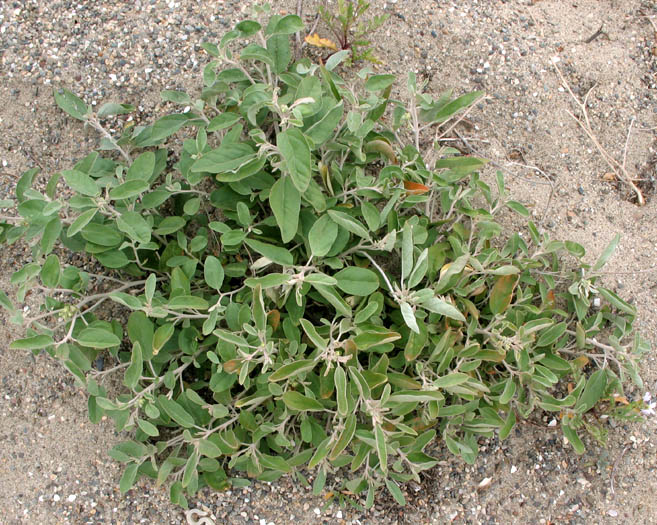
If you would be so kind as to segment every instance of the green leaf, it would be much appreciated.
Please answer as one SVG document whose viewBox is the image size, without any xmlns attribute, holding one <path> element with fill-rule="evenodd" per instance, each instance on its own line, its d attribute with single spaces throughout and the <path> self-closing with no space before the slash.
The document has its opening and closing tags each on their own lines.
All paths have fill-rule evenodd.
<svg viewBox="0 0 657 525">
<path fill-rule="evenodd" d="M 133 462 L 128 465 L 125 470 L 120 480 L 119 485 L 120 490 L 122 494 L 125 494 L 134 484 L 136 480 L 139 466 L 139 464 Z"/>
<path fill-rule="evenodd" d="M 142 306 L 142 302 L 136 297 L 126 293 L 122 292 L 112 292 L 109 296 L 109 298 L 133 310 L 139 310 Z"/>
<path fill-rule="evenodd" d="M 209 286 L 216 290 L 220 289 L 224 280 L 224 270 L 219 260 L 213 256 L 208 256 L 205 261 L 204 266 L 204 279 Z"/>
<path fill-rule="evenodd" d="M 172 298 L 169 302 L 167 306 L 173 310 L 188 309 L 205 310 L 209 308 L 209 304 L 204 298 L 192 295 L 180 295 Z"/>
<path fill-rule="evenodd" d="M 403 227 L 402 242 L 402 255 L 401 259 L 402 271 L 401 277 L 403 282 L 410 274 L 413 267 L 413 234 L 411 222 L 407 220 Z"/>
<path fill-rule="evenodd" d="M 321 337 L 316 330 L 312 323 L 302 317 L 299 321 L 306 334 L 315 347 L 323 350 L 328 347 L 328 341 Z"/>
<path fill-rule="evenodd" d="M 582 414 L 593 408 L 601 398 L 607 385 L 607 371 L 604 369 L 599 369 L 592 374 L 587 381 L 586 385 L 575 406 L 575 411 Z"/>
<path fill-rule="evenodd" d="M 334 222 L 348 231 L 367 240 L 370 240 L 370 236 L 368 230 L 357 220 L 346 213 L 330 209 L 327 212 Z"/>
<path fill-rule="evenodd" d="M 312 370 L 316 365 L 316 361 L 307 359 L 309 360 L 299 360 L 283 365 L 270 375 L 268 379 L 271 382 L 276 382 L 285 380 L 307 371 Z"/>
<path fill-rule="evenodd" d="M 188 508 L 188 502 L 184 495 L 184 490 L 181 481 L 175 481 L 171 486 L 169 490 L 169 494 L 170 500 L 174 505 L 179 505 L 184 508 Z"/>
<path fill-rule="evenodd" d="M 91 112 L 90 108 L 78 97 L 71 92 L 65 89 L 60 90 L 55 90 L 54 97 L 57 104 L 62 110 L 72 117 L 82 121 L 86 120 L 86 116 Z"/>
<path fill-rule="evenodd" d="M 265 276 L 258 278 L 249 278 L 245 279 L 244 284 L 250 288 L 254 288 L 257 286 L 261 286 L 263 290 L 266 289 L 280 286 L 287 283 L 291 278 L 290 274 L 272 273 Z"/>
<path fill-rule="evenodd" d="M 0 306 L 1 306 L 11 313 L 15 312 L 15 309 L 11 301 L 7 295 L 3 290 L 0 290 Z"/>
<path fill-rule="evenodd" d="M 391 74 L 380 74 L 369 77 L 365 84 L 365 89 L 372 92 L 380 91 L 385 89 L 393 84 L 396 80 L 396 76 Z"/>
<path fill-rule="evenodd" d="M 235 171 L 239 168 L 255 158 L 255 153 L 252 147 L 245 143 L 240 142 L 236 143 L 223 141 L 219 148 L 206 153 L 191 166 L 191 172 L 206 172 L 216 174 Z"/>
<path fill-rule="evenodd" d="M 536 344 L 537 347 L 542 347 L 551 345 L 565 333 L 567 328 L 567 322 L 561 322 L 546 329 L 542 331 L 540 336 Z"/>
<path fill-rule="evenodd" d="M 273 456 L 265 454 L 260 455 L 261 464 L 266 468 L 274 470 L 279 472 L 286 473 L 291 472 L 292 468 L 290 464 L 286 460 L 279 456 Z"/>
<path fill-rule="evenodd" d="M 40 168 L 32 168 L 22 173 L 21 176 L 16 185 L 15 194 L 19 203 L 26 201 L 25 192 L 32 187 L 34 181 L 34 177 L 40 172 Z"/>
<path fill-rule="evenodd" d="M 602 287 L 598 287 L 598 293 L 617 309 L 630 315 L 636 315 L 636 309 L 631 305 L 622 299 L 615 293 L 607 289 Z"/>
<path fill-rule="evenodd" d="M 383 430 L 379 424 L 374 424 L 374 430 L 377 455 L 379 459 L 379 463 L 380 468 L 384 474 L 387 474 L 387 450 L 385 436 Z"/>
<path fill-rule="evenodd" d="M 124 211 L 116 220 L 117 227 L 135 242 L 145 244 L 151 241 L 151 227 L 140 213 L 132 211 Z"/>
<path fill-rule="evenodd" d="M 616 248 L 620 240 L 620 235 L 616 234 L 612 240 L 604 250 L 592 268 L 593 271 L 599 270 L 605 265 L 612 255 Z"/>
<path fill-rule="evenodd" d="M 433 296 L 427 300 L 420 303 L 420 306 L 429 311 L 454 319 L 458 321 L 465 322 L 466 320 L 462 313 L 454 306 L 446 301 Z"/>
<path fill-rule="evenodd" d="M 328 71 L 332 71 L 350 55 L 352 51 L 349 49 L 345 49 L 334 53 L 326 60 L 325 69 Z"/>
<path fill-rule="evenodd" d="M 499 439 L 503 441 L 503 440 L 507 438 L 516 423 L 516 416 L 514 410 L 510 410 L 504 424 L 499 431 Z"/>
<path fill-rule="evenodd" d="M 399 505 L 404 506 L 406 502 L 405 498 L 399 486 L 394 480 L 386 478 L 385 483 L 386 483 L 386 487 L 395 500 Z"/>
<path fill-rule="evenodd" d="M 40 245 L 42 254 L 45 255 L 49 254 L 52 250 L 56 241 L 58 239 L 62 229 L 62 224 L 59 216 L 56 216 L 46 224 L 42 237 Z"/>
<path fill-rule="evenodd" d="M 510 402 L 516 392 L 517 386 L 516 382 L 510 376 L 506 381 L 505 387 L 499 399 L 500 404 L 504 405 Z"/>
<path fill-rule="evenodd" d="M 120 244 L 123 239 L 123 235 L 109 224 L 89 223 L 81 232 L 83 239 L 100 246 L 114 247 Z"/>
<path fill-rule="evenodd" d="M 43 285 L 49 288 L 56 288 L 60 279 L 61 271 L 59 259 L 56 255 L 52 254 L 46 258 L 41 270 L 40 276 Z"/>
<path fill-rule="evenodd" d="M 41 334 L 12 341 L 9 346 L 10 349 L 29 350 L 33 350 L 45 348 L 53 344 L 55 342 L 51 336 Z"/>
<path fill-rule="evenodd" d="M 337 408 L 339 417 L 343 418 L 347 416 L 349 407 L 347 397 L 347 383 L 346 374 L 343 368 L 337 364 L 334 375 L 334 381 L 336 392 Z"/>
<path fill-rule="evenodd" d="M 338 458 L 341 454 L 351 442 L 355 433 L 357 424 L 357 417 L 353 413 L 347 417 L 344 426 L 344 428 L 340 436 L 331 450 L 328 459 L 332 461 Z"/>
<path fill-rule="evenodd" d="M 333 286 L 329 286 L 317 284 L 313 284 L 313 286 L 320 294 L 325 299 L 335 308 L 337 312 L 346 317 L 351 317 L 352 313 L 351 307 L 349 305 L 340 295 Z"/>
<path fill-rule="evenodd" d="M 286 391 L 282 397 L 283 401 L 288 408 L 299 411 L 320 411 L 324 410 L 323 405 L 318 401 L 295 391 Z"/>
<path fill-rule="evenodd" d="M 290 251 L 285 248 L 259 241 L 259 240 L 247 238 L 244 242 L 251 248 L 263 256 L 275 263 L 284 266 L 289 266 L 293 265 L 293 257 Z"/>
<path fill-rule="evenodd" d="M 272 36 L 267 39 L 266 44 L 267 49 L 273 58 L 274 62 L 273 71 L 279 74 L 287 70 L 289 64 L 292 57 L 289 39 L 286 35 L 277 34 Z"/>
<path fill-rule="evenodd" d="M 316 257 L 323 257 L 329 252 L 338 235 L 338 226 L 327 214 L 323 214 L 313 225 L 308 234 L 308 240 L 312 254 Z"/>
<path fill-rule="evenodd" d="M 528 217 L 529 215 L 529 211 L 525 206 L 520 203 L 516 201 L 506 201 L 506 206 L 517 213 L 523 217 Z"/>
<path fill-rule="evenodd" d="M 171 102 L 182 105 L 191 105 L 192 101 L 189 95 L 183 91 L 171 90 L 164 90 L 160 92 L 161 101 L 167 102 Z"/>
<path fill-rule="evenodd" d="M 139 195 L 148 190 L 150 186 L 148 182 L 140 179 L 136 179 L 132 180 L 129 180 L 111 189 L 108 196 L 113 200 L 128 199 Z"/>
<path fill-rule="evenodd" d="M 219 131 L 228 128 L 232 126 L 236 123 L 242 118 L 240 114 L 231 112 L 227 112 L 219 115 L 213 118 L 208 125 L 207 130 L 209 132 Z"/>
<path fill-rule="evenodd" d="M 407 283 L 408 288 L 411 289 L 415 287 L 423 280 L 426 275 L 429 266 L 428 255 L 429 253 L 428 248 L 425 248 L 418 257 L 412 272 L 409 276 Z"/>
<path fill-rule="evenodd" d="M 484 95 L 482 91 L 471 92 L 458 98 L 447 104 L 433 116 L 432 121 L 437 122 L 443 122 L 447 120 L 459 111 L 473 104 L 478 99 Z"/>
<path fill-rule="evenodd" d="M 129 388 L 134 389 L 137 385 L 143 371 L 143 361 L 141 345 L 137 340 L 133 346 L 131 356 L 131 364 L 127 369 L 124 376 L 124 384 Z"/>
<path fill-rule="evenodd" d="M 459 372 L 453 372 L 449 374 L 441 377 L 433 382 L 434 387 L 439 388 L 450 388 L 467 382 L 470 378 L 467 374 Z"/>
<path fill-rule="evenodd" d="M 573 447 L 576 454 L 583 454 L 585 451 L 585 447 L 583 443 L 579 437 L 575 429 L 572 428 L 563 422 L 561 426 L 564 435 L 568 441 Z"/>
<path fill-rule="evenodd" d="M 385 330 L 381 331 L 364 331 L 354 337 L 353 340 L 359 350 L 367 350 L 372 347 L 392 342 L 401 339 L 401 335 L 397 332 L 389 330 Z"/>
<path fill-rule="evenodd" d="M 304 130 L 305 135 L 311 139 L 316 145 L 322 144 L 326 142 L 332 137 L 342 118 L 344 110 L 344 106 L 342 101 L 340 101 L 319 120 Z"/>
<path fill-rule="evenodd" d="M 86 174 L 76 170 L 67 170 L 62 172 L 62 174 L 66 183 L 70 188 L 79 193 L 86 196 L 95 197 L 99 195 L 101 191 L 101 189 L 93 179 Z"/>
<path fill-rule="evenodd" d="M 291 14 L 284 16 L 275 24 L 271 33 L 268 33 L 268 36 L 279 34 L 289 35 L 303 30 L 304 26 L 303 22 L 299 16 Z"/>
<path fill-rule="evenodd" d="M 195 423 L 194 419 L 179 403 L 161 394 L 157 398 L 160 405 L 171 419 L 172 419 L 185 428 L 192 428 Z"/>
<path fill-rule="evenodd" d="M 191 453 L 185 465 L 181 482 L 184 489 L 192 483 L 192 480 L 197 478 L 198 474 L 197 468 L 199 459 L 198 449 L 194 448 Z"/>
<path fill-rule="evenodd" d="M 297 128 L 290 128 L 277 135 L 277 146 L 285 162 L 292 181 L 297 190 L 301 193 L 305 192 L 309 186 L 311 175 L 311 155 L 309 146 L 301 131 Z"/>
<path fill-rule="evenodd" d="M 157 427 L 151 423 L 141 419 L 137 419 L 137 423 L 140 429 L 147 435 L 151 437 L 155 437 L 159 436 L 159 431 Z"/>
<path fill-rule="evenodd" d="M 270 66 L 274 67 L 274 62 L 273 58 L 269 52 L 264 48 L 258 45 L 254 44 L 250 44 L 242 50 L 240 56 L 240 60 L 254 60 L 262 62 Z"/>
<path fill-rule="evenodd" d="M 133 105 L 127 104 L 114 103 L 110 102 L 102 105 L 97 112 L 97 117 L 102 118 L 129 113 L 134 111 L 135 107 Z"/>
<path fill-rule="evenodd" d="M 174 233 L 182 228 L 186 225 L 186 221 L 183 217 L 175 216 L 168 216 L 163 219 L 159 224 L 157 228 L 154 232 L 158 235 L 168 235 Z"/>
<path fill-rule="evenodd" d="M 331 286 L 337 284 L 337 280 L 333 277 L 331 277 L 322 273 L 316 272 L 311 274 L 304 276 L 304 282 L 313 284 L 326 285 Z"/>
<path fill-rule="evenodd" d="M 107 330 L 100 328 L 89 327 L 80 331 L 76 339 L 79 344 L 86 347 L 101 349 L 109 348 L 117 346 L 121 343 L 120 339 L 113 333 Z"/>
<path fill-rule="evenodd" d="M 388 403 L 422 403 L 440 401 L 444 401 L 444 395 L 438 391 L 432 391 L 428 390 L 424 391 L 412 390 L 401 390 L 393 393 L 388 399 Z"/>
<path fill-rule="evenodd" d="M 67 231 L 67 236 L 71 237 L 75 235 L 85 227 L 93 218 L 96 214 L 98 210 L 97 208 L 92 208 L 80 214 L 69 227 Z"/>
<path fill-rule="evenodd" d="M 166 324 L 159 326 L 155 331 L 153 335 L 152 342 L 153 355 L 156 355 L 163 347 L 166 343 L 172 336 L 175 329 L 173 323 L 166 323 Z"/>
<path fill-rule="evenodd" d="M 282 177 L 275 182 L 270 191 L 269 202 L 275 218 L 281 232 L 282 241 L 286 243 L 292 240 L 297 233 L 301 201 L 300 193 L 295 186 L 290 177 Z"/>
<path fill-rule="evenodd" d="M 414 332 L 418 334 L 420 333 L 416 318 L 411 306 L 406 302 L 401 302 L 400 307 L 401 313 L 406 325 Z"/>
<path fill-rule="evenodd" d="M 199 447 L 199 451 L 201 455 L 211 458 L 215 458 L 219 457 L 223 455 L 222 451 L 217 444 L 216 444 L 210 439 L 201 439 L 198 441 Z"/>
<path fill-rule="evenodd" d="M 368 269 L 353 266 L 345 268 L 334 275 L 337 280 L 337 286 L 344 292 L 351 295 L 362 296 L 367 296 L 375 292 L 379 287 L 379 280 L 376 274 L 372 271 Z"/>
</svg>

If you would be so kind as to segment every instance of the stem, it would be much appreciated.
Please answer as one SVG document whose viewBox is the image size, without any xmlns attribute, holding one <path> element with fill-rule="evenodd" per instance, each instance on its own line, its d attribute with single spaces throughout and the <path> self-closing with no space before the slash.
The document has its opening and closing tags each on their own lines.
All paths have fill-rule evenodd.
<svg viewBox="0 0 657 525">
<path fill-rule="evenodd" d="M 130 164 L 132 163 L 132 159 L 130 155 L 122 148 L 118 144 L 114 138 L 100 123 L 95 117 L 89 117 L 86 122 L 91 125 L 95 129 L 104 137 L 108 140 L 127 162 Z"/>
<path fill-rule="evenodd" d="M 390 292 L 394 295 L 393 287 L 390 282 L 387 276 L 383 270 L 376 262 L 367 252 L 362 251 L 358 253 L 360 253 L 367 257 L 370 261 L 377 269 L 381 274 L 388 287 Z"/>
</svg>

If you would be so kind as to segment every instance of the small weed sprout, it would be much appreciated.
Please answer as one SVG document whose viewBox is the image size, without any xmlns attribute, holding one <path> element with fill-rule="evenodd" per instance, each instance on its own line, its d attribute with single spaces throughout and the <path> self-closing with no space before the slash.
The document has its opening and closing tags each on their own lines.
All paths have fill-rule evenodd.
<svg viewBox="0 0 657 525">
<path fill-rule="evenodd" d="M 380 60 L 375 56 L 370 35 L 384 24 L 390 15 L 377 15 L 367 19 L 365 15 L 371 5 L 364 0 L 338 0 L 337 7 L 326 4 L 319 6 L 319 15 L 337 42 L 334 43 L 328 39 L 322 39 L 316 34 L 308 36 L 305 41 L 312 45 L 330 48 L 335 51 L 350 50 L 350 57 L 345 61 L 347 65 L 353 64 L 359 61 L 367 61 L 380 64 Z"/>
</svg>

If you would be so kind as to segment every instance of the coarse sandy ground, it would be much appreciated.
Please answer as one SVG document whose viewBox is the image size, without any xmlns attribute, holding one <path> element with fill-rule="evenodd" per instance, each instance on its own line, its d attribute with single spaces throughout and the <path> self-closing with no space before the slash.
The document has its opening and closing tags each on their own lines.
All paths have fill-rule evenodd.
<svg viewBox="0 0 657 525">
<path fill-rule="evenodd" d="M 505 169 L 512 196 L 532 207 L 534 218 L 555 237 L 572 239 L 585 245 L 592 262 L 617 231 L 623 238 L 607 268 L 606 283 L 638 308 L 638 329 L 654 343 L 657 338 L 657 196 L 654 192 L 657 112 L 657 28 L 657 7 L 641 0 L 411 0 L 403 2 L 373 0 L 373 11 L 391 13 L 390 21 L 374 35 L 385 72 L 404 73 L 415 69 L 431 91 L 483 89 L 490 95 L 457 130 L 466 140 L 455 145 L 473 148 Z M 0 12 L 0 198 L 8 198 L 21 171 L 38 164 L 47 175 L 67 167 L 93 147 L 98 137 L 61 113 L 53 103 L 51 86 L 65 86 L 89 100 L 130 102 L 138 106 L 146 119 L 162 111 L 157 94 L 161 88 L 199 87 L 199 70 L 208 58 L 197 47 L 203 40 L 215 40 L 237 21 L 251 2 L 204 0 L 114 2 L 110 1 L 3 1 Z M 435 446 L 442 463 L 427 473 L 422 484 L 405 486 L 408 505 L 400 509 L 387 496 L 370 512 L 328 505 L 288 479 L 223 493 L 202 492 L 192 503 L 208 510 L 217 524 L 358 523 L 381 524 L 449 523 L 657 523 L 657 427 L 655 419 L 611 428 L 608 447 L 590 446 L 584 456 L 575 456 L 544 417 L 522 425 L 505 442 L 484 442 L 479 460 L 472 468 L 451 457 L 439 442 Z M 184 513 L 169 503 L 166 492 L 143 480 L 124 497 L 118 493 L 119 468 L 105 453 L 119 438 L 108 421 L 92 426 L 86 417 L 86 398 L 54 359 L 8 350 L 8 343 L 21 332 L 4 321 L 0 328 L 0 524 L 184 524 Z M 625 164 L 630 175 L 647 180 L 644 187 L 648 204 L 638 208 L 626 187 L 606 175 L 612 171 L 569 113 L 578 109 L 563 88 L 551 60 L 554 56 L 576 95 L 582 97 L 595 85 L 588 102 L 594 133 L 611 155 Z M 22 244 L 0 251 L 0 288 L 8 291 L 10 273 L 29 260 L 29 252 Z M 646 357 L 642 372 L 648 389 L 657 393 L 657 365 L 654 352 Z M 312 24 L 316 3 L 306 0 L 304 10 L 308 25 Z M 277 11 L 294 11 L 296 2 L 273 2 Z M 490 178 L 498 167 L 489 164 L 484 173 Z M 477 489 L 483 478 L 492 478 L 489 486 Z M 603 32 L 589 43 L 585 42 L 601 27 Z"/>
</svg>

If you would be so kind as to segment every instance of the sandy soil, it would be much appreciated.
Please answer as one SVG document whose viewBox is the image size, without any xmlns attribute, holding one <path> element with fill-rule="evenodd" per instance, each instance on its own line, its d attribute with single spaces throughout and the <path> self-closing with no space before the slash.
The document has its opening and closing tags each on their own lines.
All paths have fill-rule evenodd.
<svg viewBox="0 0 657 525">
<path fill-rule="evenodd" d="M 483 89 L 490 95 L 459 130 L 469 146 L 499 165 L 486 167 L 486 177 L 503 168 L 513 196 L 531 207 L 537 221 L 555 237 L 572 239 L 586 246 L 592 262 L 617 231 L 623 238 L 607 268 L 606 283 L 638 307 L 638 329 L 653 342 L 657 339 L 657 193 L 646 183 L 647 205 L 636 206 L 626 186 L 606 175 L 612 171 L 569 113 L 578 110 L 564 89 L 552 61 L 554 57 L 578 98 L 595 86 L 588 99 L 588 110 L 598 142 L 634 176 L 655 179 L 657 100 L 657 31 L 646 16 L 657 22 L 657 10 L 651 2 L 602 0 L 467 0 L 459 2 L 418 0 L 405 2 L 373 1 L 375 11 L 393 15 L 375 37 L 385 64 L 380 70 L 403 74 L 412 68 L 428 81 L 429 91 Z M 468 468 L 437 447 L 444 461 L 427 474 L 422 485 L 405 487 L 409 505 L 402 509 L 386 498 L 370 513 L 328 505 L 289 480 L 218 494 L 204 492 L 193 503 L 207 507 L 218 523 L 533 523 L 657 523 L 657 454 L 657 427 L 654 420 L 611 428 L 608 448 L 590 447 L 585 456 L 573 456 L 556 431 L 544 426 L 523 424 L 505 443 L 488 442 L 477 465 Z M 123 498 L 118 492 L 119 468 L 105 453 L 119 438 L 108 421 L 94 426 L 86 418 L 86 397 L 51 358 L 7 350 L 9 341 L 20 333 L 0 316 L 0 524 L 39 523 L 185 523 L 182 511 L 168 503 L 166 493 L 143 481 Z M 97 138 L 58 111 L 44 80 L 0 71 L 0 162 L 0 198 L 4 198 L 24 169 L 39 164 L 47 174 L 64 168 L 91 149 Z M 145 113 L 158 113 L 157 92 L 166 82 L 154 82 L 134 90 L 110 84 L 105 96 L 142 105 Z M 54 75 L 43 77 L 81 92 L 80 72 L 104 83 L 106 74 L 85 70 L 73 60 Z M 20 246 L 0 251 L 0 289 L 10 290 L 8 275 L 29 259 L 27 249 Z M 204 11 L 222 14 L 223 3 L 189 1 L 174 4 L 204 18 Z M 657 394 L 657 364 L 653 352 L 644 361 L 643 373 L 647 388 Z M 179 71 L 166 85 L 198 86 L 188 73 Z M 128 75 L 143 71 L 145 64 L 138 55 L 122 69 Z M 193 45 L 204 38 L 198 34 L 181 48 L 194 54 Z M 277 10 L 292 9 L 293 2 L 275 2 Z M 486 476 L 493 480 L 485 490 L 476 489 Z M 242 7 L 231 7 L 230 16 L 234 22 Z M 314 13 L 314 2 L 306 2 L 305 14 Z M 5 43 L 3 56 L 9 57 L 13 48 Z M 602 26 L 602 33 L 591 42 L 586 41 Z M 67 14 L 66 5 L 53 6 Z"/>
</svg>

